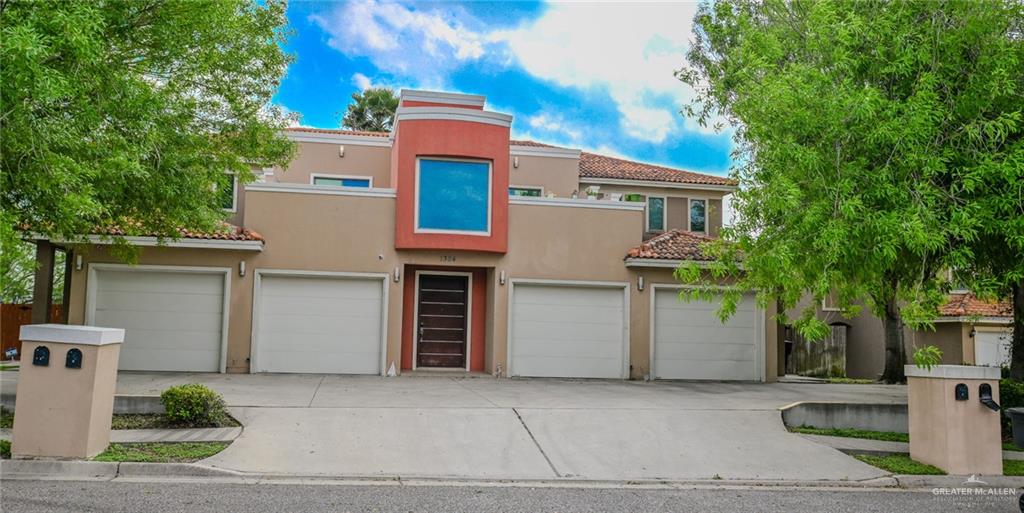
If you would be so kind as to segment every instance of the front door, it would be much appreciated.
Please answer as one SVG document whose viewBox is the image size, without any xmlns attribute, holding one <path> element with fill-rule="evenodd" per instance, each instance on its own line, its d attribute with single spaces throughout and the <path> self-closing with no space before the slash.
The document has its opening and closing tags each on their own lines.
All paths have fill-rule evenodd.
<svg viewBox="0 0 1024 513">
<path fill-rule="evenodd" d="M 418 274 L 416 367 L 452 368 L 465 368 L 468 326 L 468 303 L 469 277 L 463 275 Z"/>
</svg>

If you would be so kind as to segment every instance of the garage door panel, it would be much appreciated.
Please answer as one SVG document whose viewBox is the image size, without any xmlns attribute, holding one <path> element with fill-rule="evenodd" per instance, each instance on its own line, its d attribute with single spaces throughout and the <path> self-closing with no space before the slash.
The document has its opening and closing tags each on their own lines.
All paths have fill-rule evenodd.
<svg viewBox="0 0 1024 513">
<path fill-rule="evenodd" d="M 624 370 L 624 301 L 622 288 L 608 287 L 586 287 L 567 285 L 545 285 L 517 284 L 514 288 L 510 323 L 512 331 L 512 352 L 510 356 L 513 374 L 523 376 L 602 378 L 622 378 Z"/>
<path fill-rule="evenodd" d="M 757 380 L 759 376 L 757 361 L 758 312 L 753 294 L 746 294 L 738 304 L 736 313 L 723 324 L 716 315 L 721 301 L 680 301 L 676 290 L 658 290 L 655 294 L 653 337 L 654 350 L 653 373 L 656 378 L 668 379 L 723 380 Z"/>
<path fill-rule="evenodd" d="M 218 272 L 163 270 L 147 268 L 111 269 L 99 268 L 95 273 L 94 293 L 91 306 L 93 324 L 125 329 L 125 340 L 120 350 L 119 369 L 129 370 L 215 372 L 220 370 L 220 357 L 223 340 L 222 332 L 224 323 L 224 273 Z"/>
<path fill-rule="evenodd" d="M 745 361 L 753 362 L 755 358 L 755 351 L 752 343 L 725 343 L 712 342 L 708 343 L 678 344 L 659 344 L 657 355 L 658 361 L 687 359 L 698 360 L 722 360 Z"/>
<path fill-rule="evenodd" d="M 288 276 L 268 274 L 261 276 L 257 325 L 257 372 L 272 372 L 367 374 L 379 374 L 380 368 L 382 305 L 383 292 L 380 279 L 336 276 Z"/>
</svg>

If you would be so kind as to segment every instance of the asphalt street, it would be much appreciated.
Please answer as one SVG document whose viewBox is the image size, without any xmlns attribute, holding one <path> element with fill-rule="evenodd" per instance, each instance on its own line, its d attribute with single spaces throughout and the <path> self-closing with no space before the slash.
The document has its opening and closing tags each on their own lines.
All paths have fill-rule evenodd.
<svg viewBox="0 0 1024 513">
<path fill-rule="evenodd" d="M 277 512 L 518 512 L 529 513 L 622 512 L 754 512 L 758 513 L 791 512 L 896 512 L 900 513 L 962 511 L 975 513 L 1017 512 L 1017 497 L 946 497 L 923 491 L 793 488 L 744 488 L 714 487 L 679 489 L 524 487 L 501 486 L 302 484 L 249 484 L 146 482 L 3 481 L 0 485 L 0 509 L 6 513 L 79 512 L 113 513 L 118 512 L 239 512 L 252 513 Z"/>
</svg>

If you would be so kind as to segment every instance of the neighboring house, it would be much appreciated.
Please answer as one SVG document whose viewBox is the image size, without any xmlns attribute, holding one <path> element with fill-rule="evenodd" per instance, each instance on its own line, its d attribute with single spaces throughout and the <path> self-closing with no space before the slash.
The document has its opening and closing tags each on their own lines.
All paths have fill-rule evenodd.
<svg viewBox="0 0 1024 513">
<path fill-rule="evenodd" d="M 234 227 L 224 234 L 183 233 L 183 238 L 158 248 L 153 238 L 131 238 L 144 247 L 137 266 L 119 264 L 98 236 L 95 247 L 75 258 L 70 297 L 70 322 L 126 328 L 121 369 L 182 371 L 383 374 L 393 365 L 398 372 L 437 368 L 515 376 L 767 380 L 776 378 L 777 329 L 765 329 L 766 316 L 749 295 L 734 319 L 724 326 L 716 319 L 714 304 L 679 302 L 672 269 L 684 260 L 703 260 L 697 244 L 720 231 L 722 198 L 736 188 L 732 180 L 508 138 L 511 116 L 485 110 L 482 96 L 403 90 L 393 132 L 381 133 L 295 128 L 286 133 L 300 148 L 289 168 L 260 170 L 260 181 L 224 194 Z M 587 199 L 589 187 L 601 199 Z"/>
<path fill-rule="evenodd" d="M 906 328 L 904 332 L 905 345 L 908 361 L 912 361 L 912 354 L 918 348 L 930 345 L 938 347 L 943 353 L 942 364 L 992 365 L 999 366 L 1009 364 L 1009 353 L 1012 331 L 1012 305 L 1008 302 L 985 302 L 966 291 L 958 291 L 949 295 L 947 302 L 939 308 L 939 316 L 934 323 L 934 330 L 922 330 L 916 331 Z M 826 299 L 818 308 L 818 318 L 832 324 L 841 323 L 848 326 L 846 334 L 846 372 L 849 377 L 874 379 L 879 377 L 884 369 L 884 334 L 882 321 L 864 308 L 856 318 L 846 318 Z"/>
</svg>

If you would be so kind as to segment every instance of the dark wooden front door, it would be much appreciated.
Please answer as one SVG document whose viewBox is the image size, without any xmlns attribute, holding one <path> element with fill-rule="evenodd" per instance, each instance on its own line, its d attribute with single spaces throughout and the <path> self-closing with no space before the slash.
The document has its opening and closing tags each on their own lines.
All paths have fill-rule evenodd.
<svg viewBox="0 0 1024 513">
<path fill-rule="evenodd" d="M 469 281 L 468 276 L 420 274 L 418 284 L 417 355 L 417 367 L 438 367 L 465 368 L 466 362 Z"/>
</svg>

